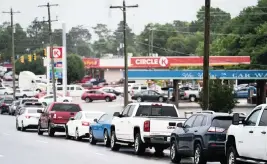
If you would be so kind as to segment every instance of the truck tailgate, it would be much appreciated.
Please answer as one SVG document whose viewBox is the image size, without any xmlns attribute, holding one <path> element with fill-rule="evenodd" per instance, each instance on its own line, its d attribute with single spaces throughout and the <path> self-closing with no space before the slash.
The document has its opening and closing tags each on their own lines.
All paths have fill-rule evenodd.
<svg viewBox="0 0 267 164">
<path fill-rule="evenodd" d="M 178 118 L 162 117 L 159 117 L 155 118 L 150 118 L 150 135 L 169 135 L 173 132 L 177 125 L 177 123 L 183 123 L 187 120 L 184 118 Z"/>
</svg>

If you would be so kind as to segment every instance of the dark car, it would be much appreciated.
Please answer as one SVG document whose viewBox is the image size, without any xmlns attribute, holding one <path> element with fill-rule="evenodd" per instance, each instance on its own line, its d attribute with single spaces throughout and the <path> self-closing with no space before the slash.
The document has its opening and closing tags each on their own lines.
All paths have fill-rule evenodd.
<svg viewBox="0 0 267 164">
<path fill-rule="evenodd" d="M 121 95 L 122 93 L 118 91 L 114 90 L 116 89 L 108 88 L 104 88 L 101 90 L 107 93 L 111 93 L 116 95 L 117 96 Z"/>
<path fill-rule="evenodd" d="M 0 114 L 9 113 L 9 109 L 14 100 L 12 97 L 4 97 L 0 99 Z"/>
<path fill-rule="evenodd" d="M 72 103 L 58 102 L 54 102 L 49 105 L 49 107 L 48 105 L 44 111 L 40 111 L 41 113 L 40 119 L 38 123 L 38 135 L 42 135 L 44 131 L 47 131 L 49 136 L 52 137 L 54 136 L 55 132 L 65 132 L 66 128 L 66 124 L 72 116 L 73 117 L 78 112 L 79 112 L 82 110 L 79 104 Z"/>
<path fill-rule="evenodd" d="M 151 102 L 152 101 L 164 102 L 167 101 L 168 98 L 167 95 L 164 95 L 152 90 L 144 90 L 146 91 L 142 91 L 133 95 L 131 99 L 133 100 L 137 100 L 138 102 L 149 101 Z"/>
<path fill-rule="evenodd" d="M 189 119 L 188 117 L 187 121 L 183 124 L 178 124 L 176 129 L 171 135 L 171 147 L 170 156 L 173 163 L 179 163 L 182 157 L 194 157 L 194 164 L 204 164 L 208 161 L 218 161 L 224 164 L 226 163 L 224 150 L 227 130 L 232 123 L 232 115 L 225 113 L 216 113 L 212 114 L 206 113 L 200 113 L 192 115 Z"/>
</svg>

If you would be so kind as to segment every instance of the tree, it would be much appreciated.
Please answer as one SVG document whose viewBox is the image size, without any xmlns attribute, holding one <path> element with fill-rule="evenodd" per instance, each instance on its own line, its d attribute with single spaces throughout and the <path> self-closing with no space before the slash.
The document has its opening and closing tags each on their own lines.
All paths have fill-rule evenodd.
<svg viewBox="0 0 267 164">
<path fill-rule="evenodd" d="M 221 80 L 219 79 L 215 80 L 211 80 L 209 84 L 209 91 L 210 89 L 209 98 L 209 110 L 211 110 L 217 112 L 226 112 L 231 113 L 233 108 L 235 107 L 238 102 L 237 101 L 235 98 L 235 96 L 233 93 L 233 87 L 230 85 L 222 84 Z M 199 103 L 202 109 L 203 109 L 203 92 L 200 92 L 200 99 Z"/>
<path fill-rule="evenodd" d="M 23 55 L 25 60 L 24 59 L 24 63 L 21 63 L 20 59 L 17 59 L 15 63 L 16 65 L 16 74 L 18 74 L 22 71 L 30 71 L 37 75 L 41 75 L 45 74 L 46 70 L 46 69 L 43 65 L 43 60 L 41 56 L 37 56 L 37 60 L 35 61 L 29 62 L 28 59 L 28 53 L 27 55 Z"/>
<path fill-rule="evenodd" d="M 83 64 L 82 58 L 75 54 L 71 54 L 67 56 L 67 71 L 68 69 L 67 73 L 68 83 L 69 84 L 76 82 L 80 80 L 84 77 L 85 73 L 84 62 Z"/>
</svg>

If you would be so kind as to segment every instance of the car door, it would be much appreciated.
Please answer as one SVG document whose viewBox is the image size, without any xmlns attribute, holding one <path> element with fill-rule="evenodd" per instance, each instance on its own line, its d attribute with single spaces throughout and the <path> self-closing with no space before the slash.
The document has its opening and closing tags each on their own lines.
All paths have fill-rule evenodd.
<svg viewBox="0 0 267 164">
<path fill-rule="evenodd" d="M 80 86 L 76 86 L 75 89 L 76 89 L 75 94 L 75 96 L 81 96 L 82 95 L 84 91 Z"/>
<path fill-rule="evenodd" d="M 133 117 L 132 116 L 134 111 L 136 107 L 136 105 L 131 105 L 129 108 L 127 115 L 127 120 L 125 120 L 125 127 L 126 139 L 130 141 L 134 141 L 134 137 L 133 133 L 134 125 L 132 124 L 133 120 Z"/>
<path fill-rule="evenodd" d="M 125 136 L 127 135 L 125 131 L 126 130 L 125 126 L 128 126 L 124 124 L 126 123 L 126 120 L 128 117 L 128 115 L 127 115 L 130 108 L 130 105 L 129 105 L 127 106 L 126 106 L 122 112 L 121 117 L 117 119 L 119 119 L 115 128 L 116 132 L 116 137 L 119 139 L 124 139 L 128 140 L 127 139 Z M 128 121 L 127 123 L 128 125 Z"/>
<path fill-rule="evenodd" d="M 42 113 L 40 117 L 41 125 L 42 128 L 48 128 L 49 113 L 49 109 L 51 105 L 48 105 L 45 109 L 43 113 Z"/>
<path fill-rule="evenodd" d="M 150 90 L 149 92 L 148 90 L 149 97 L 151 101 L 158 101 L 159 97 L 159 94 L 154 91 Z"/>
<path fill-rule="evenodd" d="M 259 134 L 259 139 L 262 144 L 256 146 L 259 146 L 258 150 L 259 156 L 260 158 L 258 159 L 262 159 L 266 161 L 267 161 L 267 106 L 264 106 L 264 108 L 258 124 L 259 128 L 258 127 L 256 131 L 255 132 L 258 136 Z M 252 144 L 254 144 L 252 140 L 251 143 Z M 266 144 L 263 144 L 264 143 Z"/>
<path fill-rule="evenodd" d="M 103 114 L 98 120 L 96 124 L 95 122 L 95 131 L 94 136 L 98 139 L 103 139 L 104 137 L 104 123 L 106 120 L 108 116 L 107 114 Z"/>
<path fill-rule="evenodd" d="M 96 91 L 96 95 L 98 100 L 104 100 L 106 95 L 105 96 L 104 92 L 98 91 Z"/>
<path fill-rule="evenodd" d="M 258 106 L 251 114 L 246 120 L 244 125 L 240 125 L 243 126 L 243 127 L 241 131 L 241 136 L 237 138 L 240 140 L 236 141 L 239 143 L 239 150 L 238 150 L 240 154 L 238 155 L 251 158 L 255 158 L 259 156 L 258 149 L 260 149 L 260 145 L 262 145 L 261 139 L 261 135 L 259 131 L 259 127 L 258 124 L 260 115 L 261 117 L 261 112 L 262 106 Z M 247 151 L 247 148 L 250 148 L 250 151 Z"/>
<path fill-rule="evenodd" d="M 74 117 L 73 116 L 74 120 L 69 120 L 67 124 L 68 126 L 68 132 L 70 136 L 74 136 L 75 134 L 75 130 L 76 126 L 75 128 L 75 122 L 77 122 L 77 120 L 79 117 L 80 112 L 76 113 Z"/>
<path fill-rule="evenodd" d="M 188 139 L 189 141 L 192 137 L 193 133 L 192 128 L 193 130 L 193 124 L 196 118 L 196 115 L 192 115 L 191 117 L 187 119 L 183 126 L 182 130 L 180 134 L 178 134 L 179 141 L 178 145 L 181 152 L 185 154 L 188 154 L 190 151 L 188 143 Z"/>
<path fill-rule="evenodd" d="M 194 147 L 194 142 L 196 138 L 195 136 L 201 136 L 203 133 L 203 129 L 201 129 L 202 124 L 204 117 L 203 115 L 198 115 L 195 120 L 191 129 L 192 135 L 192 137 L 188 138 L 187 143 L 189 151 L 191 150 L 193 153 Z"/>
</svg>

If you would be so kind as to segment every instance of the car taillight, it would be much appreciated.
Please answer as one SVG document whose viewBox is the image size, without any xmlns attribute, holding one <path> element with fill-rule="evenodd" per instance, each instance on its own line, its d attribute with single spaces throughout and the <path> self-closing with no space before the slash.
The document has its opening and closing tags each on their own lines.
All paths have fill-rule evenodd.
<svg viewBox="0 0 267 164">
<path fill-rule="evenodd" d="M 150 121 L 145 121 L 144 124 L 143 131 L 146 132 L 150 132 Z"/>
<path fill-rule="evenodd" d="M 82 125 L 83 126 L 89 126 L 91 124 L 88 122 L 84 122 L 83 120 Z"/>
<path fill-rule="evenodd" d="M 28 119 L 32 117 L 30 116 L 24 116 Z"/>
<path fill-rule="evenodd" d="M 186 96 L 186 92 L 184 92 L 184 96 Z"/>
<path fill-rule="evenodd" d="M 3 102 L 2 106 L 6 106 L 5 102 L 4 104 Z"/>
<path fill-rule="evenodd" d="M 221 133 L 225 131 L 227 129 L 215 127 L 210 127 L 208 130 L 208 132 L 217 132 Z"/>
</svg>

